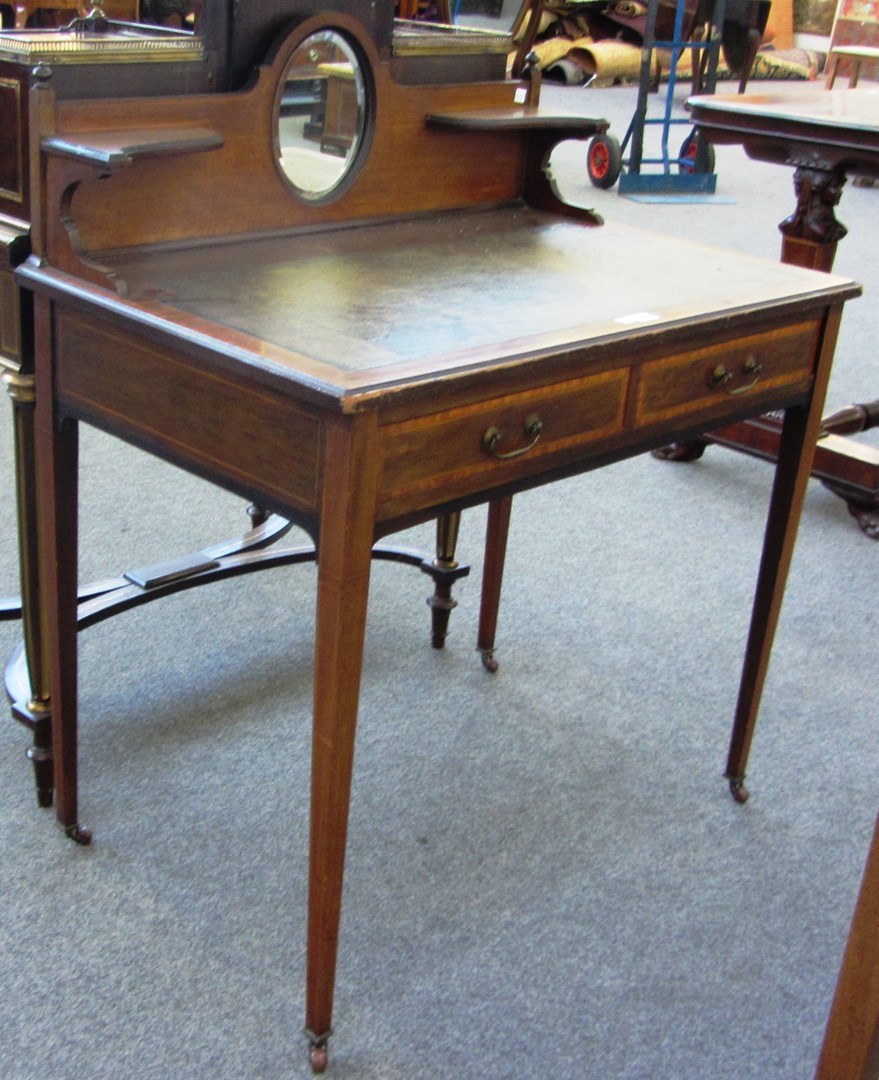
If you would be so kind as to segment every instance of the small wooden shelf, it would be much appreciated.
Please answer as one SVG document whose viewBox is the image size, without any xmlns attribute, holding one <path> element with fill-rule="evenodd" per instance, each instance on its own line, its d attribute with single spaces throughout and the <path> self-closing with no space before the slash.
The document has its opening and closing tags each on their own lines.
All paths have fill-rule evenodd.
<svg viewBox="0 0 879 1080">
<path fill-rule="evenodd" d="M 46 137 L 42 144 L 44 151 L 53 155 L 69 157 L 84 163 L 113 169 L 127 166 L 140 159 L 192 153 L 216 149 L 223 146 L 223 137 L 212 129 L 197 127 L 131 130 L 72 133 L 67 135 Z"/>
<path fill-rule="evenodd" d="M 546 110 L 533 106 L 524 105 L 499 108 L 481 109 L 427 115 L 427 126 L 442 128 L 503 131 L 540 130 L 567 130 L 580 132 L 584 134 L 593 134 L 605 131 L 608 125 L 607 120 L 586 117 L 576 113 L 568 113 L 562 110 Z"/>
</svg>

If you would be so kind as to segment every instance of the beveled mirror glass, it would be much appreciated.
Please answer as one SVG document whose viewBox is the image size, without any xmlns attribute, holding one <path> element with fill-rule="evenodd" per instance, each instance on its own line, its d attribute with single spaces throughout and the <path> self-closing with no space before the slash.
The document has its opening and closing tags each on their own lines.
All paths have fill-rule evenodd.
<svg viewBox="0 0 879 1080">
<path fill-rule="evenodd" d="M 284 72 L 277 115 L 278 156 L 281 169 L 297 193 L 306 200 L 319 200 L 330 196 L 340 185 L 352 167 L 364 134 L 366 118 L 366 86 L 361 63 L 353 48 L 340 32 L 329 29 L 313 33 L 296 48 Z"/>
</svg>

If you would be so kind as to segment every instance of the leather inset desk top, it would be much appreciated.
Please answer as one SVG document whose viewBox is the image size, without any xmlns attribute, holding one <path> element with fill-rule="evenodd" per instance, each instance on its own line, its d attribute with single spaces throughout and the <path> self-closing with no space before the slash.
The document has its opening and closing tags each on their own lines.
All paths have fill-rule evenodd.
<svg viewBox="0 0 879 1080">
<path fill-rule="evenodd" d="M 238 344 L 253 354 L 256 364 L 281 365 L 287 378 L 307 371 L 339 391 L 354 391 L 497 363 L 549 349 L 572 348 L 696 318 L 763 305 L 799 292 L 813 293 L 819 279 L 797 269 L 668 237 L 658 252 L 656 235 L 625 227 L 592 228 L 525 208 L 478 213 L 455 213 L 388 223 L 192 248 L 121 255 L 105 261 L 124 282 L 131 300 L 209 333 L 227 328 L 242 336 Z M 632 272 L 660 261 L 663 272 Z"/>
</svg>

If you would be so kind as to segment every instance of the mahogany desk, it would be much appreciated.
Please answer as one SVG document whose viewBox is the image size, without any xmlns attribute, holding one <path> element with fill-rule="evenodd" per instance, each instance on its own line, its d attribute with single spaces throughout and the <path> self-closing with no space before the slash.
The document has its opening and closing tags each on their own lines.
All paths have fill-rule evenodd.
<svg viewBox="0 0 879 1080">
<path fill-rule="evenodd" d="M 858 290 L 844 279 L 663 239 L 663 263 L 650 273 L 656 241 L 650 234 L 607 226 L 597 229 L 530 210 L 510 209 L 315 233 L 292 246 L 286 237 L 235 243 L 234 251 L 207 249 L 121 256 L 111 265 L 129 286 L 127 300 L 46 266 L 26 265 L 18 279 L 37 294 L 38 406 L 46 563 L 50 570 L 58 817 L 67 830 L 78 832 L 76 777 L 76 424 L 81 418 L 286 513 L 318 535 L 319 557 L 315 675 L 307 1025 L 320 1068 L 329 1032 L 371 548 L 376 538 L 408 523 L 577 473 L 766 408 L 788 409 L 735 728 L 730 776 L 740 783 L 792 549 L 842 304 Z"/>
<path fill-rule="evenodd" d="M 596 122 L 548 115 L 511 84 L 401 86 L 383 52 L 354 19 L 335 12 L 304 20 L 245 92 L 154 101 L 41 103 L 40 169 L 44 182 L 32 254 L 15 278 L 34 298 L 40 555 L 49 659 L 57 817 L 71 837 L 89 842 L 79 821 L 77 771 L 77 432 L 83 420 L 295 521 L 315 538 L 318 556 L 313 718 L 306 1020 L 314 1070 L 325 1069 L 331 1025 L 346 839 L 372 550 L 376 540 L 405 526 L 490 502 L 480 644 L 490 648 L 498 604 L 509 504 L 514 494 L 775 408 L 786 413 L 727 768 L 732 794 L 744 800 L 744 772 L 804 496 L 843 303 L 860 291 L 850 280 L 607 224 L 559 199 L 547 170 L 549 151 L 561 138 L 590 137 Z M 318 199 L 279 170 L 279 104 L 302 56 L 321 40 L 329 19 L 332 34 L 362 66 L 366 118 L 339 184 Z"/>
<path fill-rule="evenodd" d="M 783 86 L 763 94 L 695 96 L 689 100 L 693 121 L 712 143 L 741 144 L 752 159 L 793 166 L 797 205 L 793 214 L 780 224 L 783 261 L 830 271 L 838 244 L 847 231 L 833 213 L 848 176 L 879 177 L 879 88 L 829 90 L 818 84 L 810 86 Z M 879 538 L 879 450 L 846 436 L 879 424 L 879 399 L 846 408 L 824 420 L 812 473 L 843 500 L 863 531 L 873 539 Z M 708 440 L 772 460 L 777 452 L 779 424 L 776 418 L 766 417 L 713 432 Z M 691 459 L 700 455 L 705 442 L 672 448 L 660 456 Z"/>
</svg>

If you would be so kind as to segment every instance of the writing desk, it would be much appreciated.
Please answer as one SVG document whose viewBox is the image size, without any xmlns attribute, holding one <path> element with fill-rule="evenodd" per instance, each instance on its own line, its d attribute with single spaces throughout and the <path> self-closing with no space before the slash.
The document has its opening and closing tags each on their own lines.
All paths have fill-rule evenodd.
<svg viewBox="0 0 879 1080">
<path fill-rule="evenodd" d="M 693 120 L 706 139 L 714 143 L 741 145 L 752 159 L 793 167 L 796 210 L 778 226 L 782 234 L 782 260 L 823 270 L 832 269 L 838 243 L 848 232 L 834 214 L 848 176 L 879 178 L 879 90 L 872 88 L 827 90 L 822 85 L 779 87 L 764 93 L 695 96 L 689 100 Z M 879 423 L 879 399 L 847 407 L 824 420 L 812 473 L 845 502 L 848 510 L 868 537 L 879 539 L 879 450 L 849 437 Z M 746 422 L 712 433 L 710 441 L 772 460 L 777 452 L 779 424 L 773 416 Z M 673 449 L 665 456 L 691 458 L 700 454 L 704 444 Z"/>
<path fill-rule="evenodd" d="M 285 238 L 239 244 L 231 268 L 211 249 L 118 261 L 114 266 L 128 281 L 132 298 L 126 302 L 47 268 L 25 268 L 22 283 L 38 292 L 38 385 L 46 532 L 45 562 L 58 568 L 50 589 L 56 608 L 54 710 L 58 816 L 66 827 L 76 829 L 76 420 L 89 420 L 162 456 L 287 513 L 318 535 L 319 569 L 316 636 L 307 1026 L 319 1051 L 328 1037 L 371 549 L 377 537 L 444 508 L 470 505 L 613 461 L 735 416 L 771 407 L 788 409 L 735 734 L 740 759 L 753 722 L 792 545 L 842 300 L 856 291 L 845 281 L 664 239 L 662 265 L 647 273 L 657 239 L 627 229 L 592 229 L 529 211 L 499 211 L 311 235 L 294 252 Z M 493 430 L 501 434 L 494 450 L 520 454 L 503 460 L 487 450 Z"/>
<path fill-rule="evenodd" d="M 41 551 L 51 663 L 57 818 L 72 837 L 89 841 L 79 822 L 77 779 L 77 431 L 83 420 L 290 518 L 314 536 L 318 555 L 313 721 L 306 1022 L 314 1070 L 325 1069 L 331 1024 L 347 827 L 372 549 L 375 540 L 399 528 L 490 501 L 481 640 L 489 639 L 497 608 L 509 502 L 512 495 L 771 408 L 786 415 L 728 764 L 731 788 L 738 798 L 790 560 L 843 303 L 860 290 L 849 280 L 611 225 L 557 200 L 542 166 L 560 129 L 582 134 L 586 127 L 511 105 L 512 87 L 493 87 L 473 117 L 462 89 L 393 92 L 380 60 L 351 21 L 342 21 L 345 35 L 369 58 L 377 102 L 371 152 L 342 199 L 291 199 L 270 156 L 258 157 L 259 114 L 280 98 L 278 74 L 315 25 L 314 19 L 292 33 L 289 51 L 241 98 L 139 103 L 140 129 L 119 133 L 121 110 L 111 103 L 57 109 L 41 145 L 46 204 L 33 255 L 16 278 L 34 297 Z M 148 243 L 136 241 L 144 220 L 126 212 L 146 199 L 168 207 Z M 223 211 L 201 216 L 187 205 L 186 175 L 201 177 L 198 199 Z M 407 176 L 390 171 L 402 143 Z M 275 229 L 252 227 L 274 215 Z"/>
</svg>

